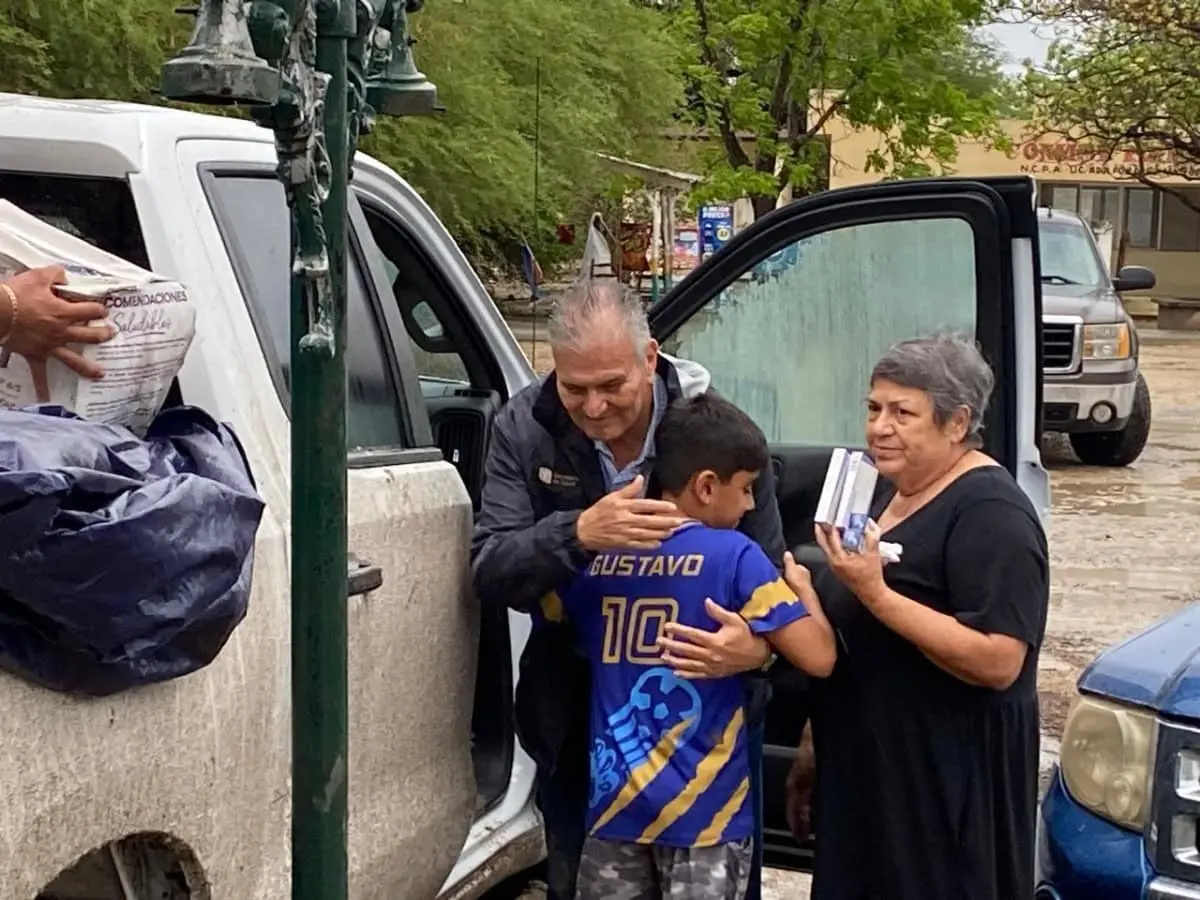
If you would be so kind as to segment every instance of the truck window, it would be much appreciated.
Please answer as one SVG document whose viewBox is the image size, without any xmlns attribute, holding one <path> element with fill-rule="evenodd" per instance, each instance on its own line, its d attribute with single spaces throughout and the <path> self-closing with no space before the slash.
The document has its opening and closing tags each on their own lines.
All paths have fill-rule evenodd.
<svg viewBox="0 0 1200 900">
<path fill-rule="evenodd" d="M 1039 248 L 1043 281 L 1091 286 L 1098 286 L 1104 281 L 1106 271 L 1095 247 L 1094 241 L 1083 223 L 1050 219 L 1039 221 Z"/>
<path fill-rule="evenodd" d="M 872 366 L 893 342 L 945 330 L 974 335 L 976 318 L 974 233 L 966 221 L 950 217 L 861 224 L 800 239 L 762 261 L 701 308 L 663 345 L 666 352 L 700 363 L 710 371 L 713 385 L 755 419 L 770 442 L 832 446 L 862 444 L 866 394 Z"/>
<path fill-rule="evenodd" d="M 0 196 L 50 225 L 147 270 L 151 268 L 135 203 L 128 183 L 122 179 L 39 174 L 23 172 L 0 172 Z M 172 383 L 163 407 L 180 406 L 184 403 L 177 378 Z"/>
<path fill-rule="evenodd" d="M 210 197 L 216 219 L 232 259 L 237 278 L 247 301 L 262 345 L 286 409 L 290 407 L 290 219 L 282 184 L 269 175 L 219 174 L 213 176 Z M 367 292 L 364 276 L 355 253 L 348 253 L 347 294 L 347 440 L 349 449 L 395 447 L 404 444 L 404 421 L 384 334 Z"/>
<path fill-rule="evenodd" d="M 383 258 L 383 262 L 397 303 L 403 315 L 418 374 L 423 383 L 452 381 L 470 385 L 472 378 L 446 321 L 453 305 L 421 253 L 409 237 L 386 216 L 364 203 L 363 212 Z"/>
<path fill-rule="evenodd" d="M 19 172 L 1 172 L 0 177 L 0 196 L 55 227 L 145 269 L 150 267 L 136 208 L 129 186 L 125 181 L 117 179 L 34 174 Z"/>
</svg>

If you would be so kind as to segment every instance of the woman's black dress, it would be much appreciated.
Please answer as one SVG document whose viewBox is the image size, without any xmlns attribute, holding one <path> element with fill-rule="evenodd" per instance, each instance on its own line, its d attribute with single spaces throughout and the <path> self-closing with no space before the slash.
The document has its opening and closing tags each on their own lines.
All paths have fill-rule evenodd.
<svg viewBox="0 0 1200 900">
<path fill-rule="evenodd" d="M 881 624 L 828 570 L 817 576 L 816 587 L 837 634 L 839 657 L 833 675 L 815 688 L 813 726 L 817 770 L 813 830 L 818 845 L 813 900 L 1028 900 L 1032 897 L 1039 749 L 1036 677 L 1048 601 L 1047 541 L 1035 511 L 1010 475 L 998 466 L 970 470 L 884 536 L 903 545 L 902 562 L 884 567 L 890 588 L 984 632 L 1011 635 L 1031 647 L 1018 680 L 1005 692 L 970 686 L 940 669 L 911 644 Z"/>
</svg>

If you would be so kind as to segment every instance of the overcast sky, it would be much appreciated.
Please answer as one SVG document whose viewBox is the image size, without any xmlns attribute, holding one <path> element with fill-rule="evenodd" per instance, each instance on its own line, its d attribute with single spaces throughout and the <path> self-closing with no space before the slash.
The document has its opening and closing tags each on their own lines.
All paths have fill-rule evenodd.
<svg viewBox="0 0 1200 900">
<path fill-rule="evenodd" d="M 1008 71 L 1015 73 L 1022 71 L 1022 61 L 1028 58 L 1037 63 L 1044 62 L 1046 53 L 1053 36 L 1050 28 L 1043 26 L 1037 27 L 1027 24 L 998 24 L 984 30 L 997 40 L 1009 55 Z"/>
</svg>

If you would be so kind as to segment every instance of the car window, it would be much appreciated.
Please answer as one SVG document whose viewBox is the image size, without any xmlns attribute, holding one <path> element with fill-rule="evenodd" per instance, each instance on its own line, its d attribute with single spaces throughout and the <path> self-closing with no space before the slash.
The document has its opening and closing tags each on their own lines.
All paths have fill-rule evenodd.
<svg viewBox="0 0 1200 900">
<path fill-rule="evenodd" d="M 0 171 L 0 197 L 54 227 L 146 270 L 151 270 L 137 210 L 128 181 L 117 178 L 97 178 Z M 164 408 L 182 405 L 183 399 L 178 379 L 174 379 L 164 401 Z"/>
<path fill-rule="evenodd" d="M 368 205 L 363 205 L 363 212 L 384 260 L 384 266 L 396 300 L 404 318 L 418 374 L 421 378 L 470 383 L 470 375 L 461 355 L 452 345 L 434 306 L 448 308 L 451 304 L 420 253 L 406 233 L 393 221 Z"/>
<path fill-rule="evenodd" d="M 290 409 L 290 316 L 291 224 L 283 187 L 275 178 L 244 175 L 216 175 L 212 180 L 213 210 L 234 263 L 237 277 L 250 306 L 261 344 L 280 384 L 284 406 Z M 347 287 L 347 441 L 349 449 L 401 446 L 403 442 L 403 421 L 384 336 L 365 289 L 364 276 L 353 253 L 348 258 Z"/>
<path fill-rule="evenodd" d="M 0 197 L 57 228 L 145 269 L 150 269 L 138 215 L 128 183 L 122 179 L 92 178 L 12 172 L 0 172 Z"/>
<path fill-rule="evenodd" d="M 1039 239 L 1042 279 L 1047 284 L 1074 284 L 1092 286 L 1100 285 L 1105 277 L 1105 271 L 1086 226 L 1073 222 L 1042 219 L 1039 223 Z"/>
<path fill-rule="evenodd" d="M 446 336 L 441 323 L 427 301 L 422 300 L 413 307 L 413 318 L 423 334 L 431 340 L 441 340 Z M 395 283 L 395 274 L 391 280 Z"/>
<path fill-rule="evenodd" d="M 893 342 L 945 330 L 974 335 L 976 320 L 974 233 L 967 222 L 953 218 L 866 223 L 801 239 L 767 258 L 710 301 L 663 344 L 667 352 L 699 363 L 709 370 L 713 387 L 735 402 L 759 424 L 770 442 L 831 445 L 861 445 L 864 438 L 865 398 L 872 366 Z"/>
</svg>

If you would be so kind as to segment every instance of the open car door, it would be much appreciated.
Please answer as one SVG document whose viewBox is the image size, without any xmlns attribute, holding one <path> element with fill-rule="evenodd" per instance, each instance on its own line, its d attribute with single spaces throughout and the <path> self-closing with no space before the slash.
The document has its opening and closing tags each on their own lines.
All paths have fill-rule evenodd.
<svg viewBox="0 0 1200 900">
<path fill-rule="evenodd" d="M 833 447 L 862 447 L 869 374 L 878 358 L 895 341 L 946 330 L 974 335 L 996 375 L 996 388 L 985 421 L 985 450 L 1013 473 L 1041 512 L 1048 507 L 1048 488 L 1037 445 L 1040 388 L 1040 288 L 1033 181 L 1021 178 L 973 180 L 950 178 L 893 182 L 826 192 L 778 209 L 748 228 L 685 279 L 651 311 L 651 328 L 667 353 L 702 364 L 711 372 L 712 387 L 740 406 L 763 428 L 771 447 L 785 537 L 800 562 L 813 568 L 823 563 L 813 537 L 815 509 Z M 807 868 L 810 848 L 799 848 L 789 833 L 785 811 L 785 781 L 807 717 L 806 679 L 783 664 L 773 676 L 775 694 L 768 712 L 765 787 L 768 863 L 792 868 Z"/>
</svg>

